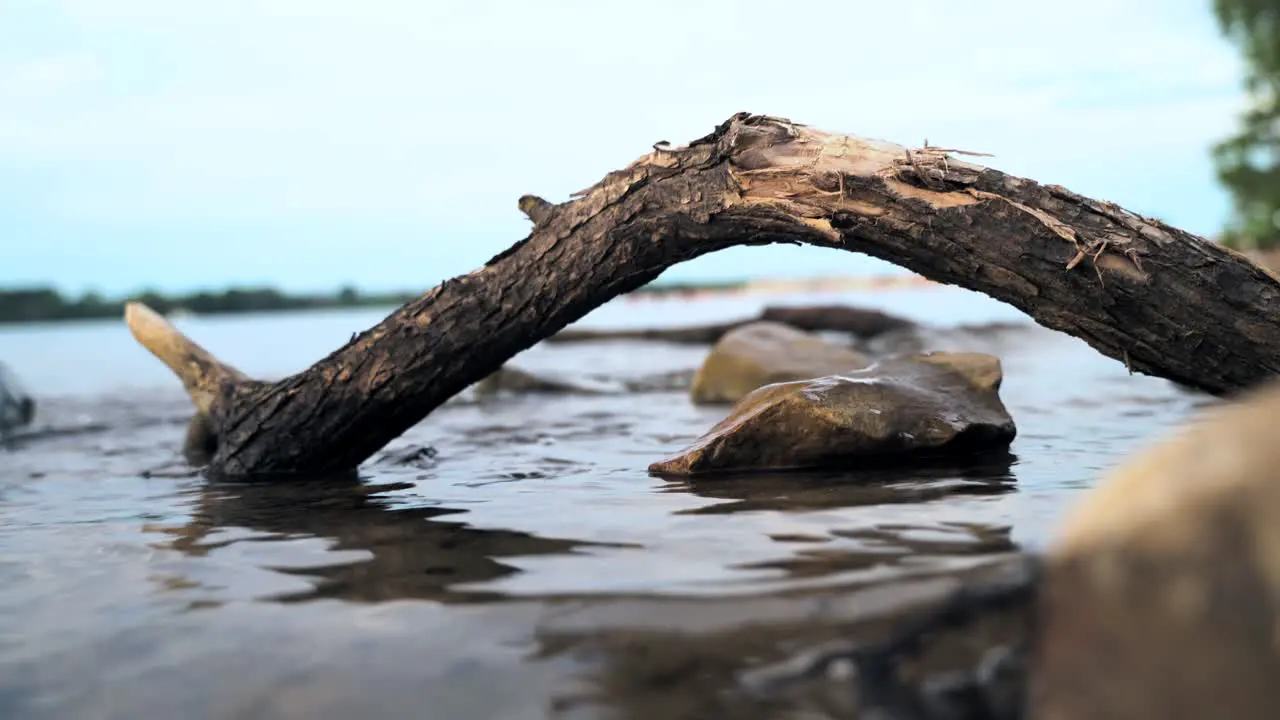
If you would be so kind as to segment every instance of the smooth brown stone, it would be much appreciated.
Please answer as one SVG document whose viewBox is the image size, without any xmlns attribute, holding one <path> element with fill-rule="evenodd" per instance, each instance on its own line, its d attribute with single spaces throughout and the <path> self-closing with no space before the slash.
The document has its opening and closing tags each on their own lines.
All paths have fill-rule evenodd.
<svg viewBox="0 0 1280 720">
<path fill-rule="evenodd" d="M 1280 490 L 1280 442 L 1276 442 L 1276 422 L 1280 415 L 1280 385 L 1274 385 L 1240 403 L 1212 409 L 1200 422 L 1123 463 L 1069 515 L 1048 555 L 1038 614 L 1043 620 L 1036 646 L 1033 717 L 1049 720 L 1178 720 L 1193 718 L 1267 719 L 1280 717 Z"/>
<path fill-rule="evenodd" d="M 743 326 L 728 333 L 715 345 L 695 376 L 690 395 L 696 404 L 727 404 L 737 402 L 756 389 L 774 383 L 811 379 L 865 368 L 870 362 L 868 358 L 855 350 L 829 342 L 815 335 L 776 322 L 759 322 Z"/>
<path fill-rule="evenodd" d="M 976 353 L 934 353 L 889 358 L 863 370 L 809 380 L 771 384 L 753 391 L 733 408 L 728 417 L 678 455 L 650 466 L 650 472 L 667 475 L 685 475 L 736 470 L 767 470 L 857 466 L 859 460 L 956 454 L 1008 447 L 1017 431 L 998 394 L 1001 377 L 999 358 Z"/>
</svg>

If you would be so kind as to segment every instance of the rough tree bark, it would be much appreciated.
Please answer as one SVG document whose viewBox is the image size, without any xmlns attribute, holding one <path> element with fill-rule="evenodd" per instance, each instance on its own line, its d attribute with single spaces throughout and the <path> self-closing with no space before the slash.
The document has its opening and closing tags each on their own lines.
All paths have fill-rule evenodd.
<svg viewBox="0 0 1280 720">
<path fill-rule="evenodd" d="M 251 381 L 209 356 L 162 320 L 135 304 L 126 314 L 136 337 L 182 377 L 216 446 L 209 470 L 223 474 L 319 473 L 352 468 L 452 396 L 498 369 L 507 360 L 617 295 L 643 286 L 674 264 L 731 246 L 794 243 L 866 253 L 939 281 L 981 292 L 1023 310 L 1044 326 L 1074 335 L 1131 368 L 1219 395 L 1250 387 L 1280 369 L 1280 280 L 1244 257 L 1211 242 L 1111 204 L 962 161 L 941 147 L 916 148 L 827 133 L 779 118 L 740 113 L 686 147 L 655 146 L 652 152 L 560 205 L 525 195 L 519 205 L 534 222 L 532 233 L 472 273 L 446 281 L 303 372 L 273 383 Z"/>
</svg>

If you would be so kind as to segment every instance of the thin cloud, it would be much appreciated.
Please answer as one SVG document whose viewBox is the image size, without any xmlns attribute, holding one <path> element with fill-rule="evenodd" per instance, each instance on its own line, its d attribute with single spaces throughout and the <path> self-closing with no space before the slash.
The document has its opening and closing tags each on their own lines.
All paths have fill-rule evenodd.
<svg viewBox="0 0 1280 720">
<path fill-rule="evenodd" d="M 442 276 L 466 271 L 528 228 L 513 204 L 524 191 L 560 199 L 635 158 L 657 140 L 686 141 L 740 110 L 781 114 L 828 129 L 911 143 L 924 140 L 993 152 L 995 167 L 1092 192 L 1209 233 L 1225 216 L 1226 202 L 1208 164 L 1208 144 L 1230 132 L 1243 102 L 1237 53 L 1219 38 L 1205 2 L 1087 0 L 1071 5 L 1017 2 L 793 3 L 655 0 L 651 3 L 509 2 L 429 3 L 389 0 L 361 5 L 335 0 L 266 0 L 195 4 L 156 0 L 43 0 L 20 5 L 11 0 L 0 36 L 0 189 L 0 210 L 20 229 L 24 252 L 0 270 L 0 280 L 43 278 L 88 282 L 59 257 L 83 251 L 110 231 L 121 283 L 135 285 L 168 269 L 155 263 L 156 238 L 186 236 L 194 227 L 223 233 L 228 252 L 249 250 L 288 278 L 291 255 L 322 242 L 340 248 L 362 224 L 387 231 L 384 240 L 362 238 L 363 247 L 391 249 Z M 308 268 L 316 282 L 327 282 L 344 269 Z M 368 284 L 392 283 L 370 262 Z M 438 238 L 472 237 L 465 247 Z"/>
</svg>

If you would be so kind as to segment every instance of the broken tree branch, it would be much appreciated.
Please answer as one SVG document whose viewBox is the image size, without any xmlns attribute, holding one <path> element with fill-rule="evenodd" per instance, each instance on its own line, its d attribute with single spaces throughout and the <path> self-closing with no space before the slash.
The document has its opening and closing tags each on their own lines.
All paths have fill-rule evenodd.
<svg viewBox="0 0 1280 720">
<path fill-rule="evenodd" d="M 220 361 L 199 345 L 174 328 L 167 320 L 143 304 L 135 302 L 125 304 L 125 321 L 136 340 L 174 372 L 178 376 L 199 413 L 208 413 L 222 386 L 249 381 L 248 377 L 235 368 Z"/>
<path fill-rule="evenodd" d="M 780 118 L 739 113 L 687 147 L 659 147 L 559 206 L 529 195 L 519 204 L 536 224 L 529 235 L 472 273 L 446 281 L 300 374 L 270 384 L 245 380 L 190 349 L 196 346 L 172 329 L 150 323 L 152 350 L 178 374 L 198 404 L 207 403 L 210 432 L 217 437 L 211 471 L 229 474 L 313 473 L 352 468 L 455 394 L 495 371 L 508 359 L 616 296 L 642 286 L 676 263 L 732 246 L 795 243 L 866 253 L 939 281 L 981 292 L 1021 309 L 1042 325 L 1080 337 L 1109 358 L 1126 359 L 1132 369 L 1221 395 L 1252 386 L 1280 369 L 1280 280 L 1242 256 L 1198 237 L 1107 203 L 952 158 L 935 146 L 909 150 L 900 145 L 826 133 Z"/>
</svg>

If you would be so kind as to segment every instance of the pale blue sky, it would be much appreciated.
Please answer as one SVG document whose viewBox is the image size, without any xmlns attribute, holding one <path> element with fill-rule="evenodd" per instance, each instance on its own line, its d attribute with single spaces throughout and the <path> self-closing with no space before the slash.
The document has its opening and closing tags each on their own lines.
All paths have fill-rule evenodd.
<svg viewBox="0 0 1280 720">
<path fill-rule="evenodd" d="M 1213 176 L 1208 145 L 1231 131 L 1243 102 L 1238 54 L 1219 37 L 1207 0 L 985 0 L 730 2 L 726 0 L 587 1 L 248 0 L 0 0 L 0 286 L 49 282 L 68 290 L 130 291 L 145 286 L 171 290 L 265 282 L 296 290 L 329 289 L 346 282 L 370 289 L 423 288 L 475 267 L 528 231 L 515 200 L 527 191 L 558 201 L 641 155 L 658 139 L 680 143 L 699 136 L 738 110 L 783 115 L 826 130 L 991 152 L 990 166 L 1113 201 L 1205 235 L 1218 232 L 1229 203 Z M 707 257 L 668 272 L 672 279 L 865 272 L 885 266 L 858 256 L 809 248 L 747 248 Z"/>
</svg>

